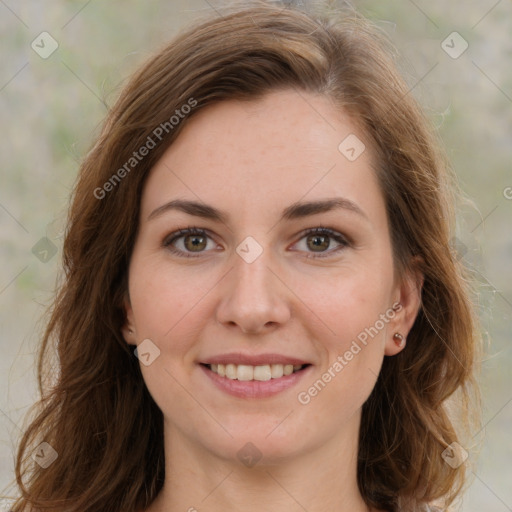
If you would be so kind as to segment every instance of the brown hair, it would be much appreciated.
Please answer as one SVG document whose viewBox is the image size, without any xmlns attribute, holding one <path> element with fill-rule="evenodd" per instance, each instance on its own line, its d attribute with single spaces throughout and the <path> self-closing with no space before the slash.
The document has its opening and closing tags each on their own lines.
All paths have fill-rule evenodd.
<svg viewBox="0 0 512 512">
<path fill-rule="evenodd" d="M 473 310 L 465 270 L 449 244 L 454 223 L 454 182 L 429 124 L 397 70 L 388 42 L 371 23 L 350 10 L 318 13 L 254 2 L 189 26 L 134 74 L 109 112 L 99 138 L 82 163 L 73 194 L 63 249 L 64 274 L 43 339 L 37 367 L 41 399 L 18 447 L 16 477 L 21 493 L 13 512 L 37 509 L 73 512 L 133 512 L 147 507 L 158 494 L 164 479 L 163 416 L 145 387 L 138 361 L 120 333 L 124 318 L 123 299 L 127 289 L 127 270 L 137 230 L 142 187 L 151 168 L 178 135 L 188 119 L 207 105 L 227 99 L 254 100 L 273 90 L 286 88 L 326 95 L 365 129 L 376 155 L 376 171 L 387 206 L 396 268 L 403 273 L 414 265 L 424 276 L 421 310 L 408 336 L 407 348 L 395 357 L 386 357 L 375 388 L 363 407 L 359 446 L 358 481 L 361 494 L 368 505 L 389 510 L 416 506 L 444 497 L 448 504 L 464 484 L 464 464 L 453 470 L 440 455 L 450 443 L 461 440 L 458 424 L 468 425 L 472 389 L 477 395 L 474 374 L 478 343 L 476 315 Z M 47 470 L 34 463 L 31 455 L 41 441 L 49 442 L 59 456 Z M 131 161 L 134 151 L 148 144 L 149 137 L 157 143 L 141 160 Z M 455 393 L 460 401 L 454 416 L 446 410 L 447 399 Z M 177 124 L 169 121 L 177 112 L 184 113 Z M 156 128 L 160 126 L 163 136 L 156 142 Z"/>
</svg>

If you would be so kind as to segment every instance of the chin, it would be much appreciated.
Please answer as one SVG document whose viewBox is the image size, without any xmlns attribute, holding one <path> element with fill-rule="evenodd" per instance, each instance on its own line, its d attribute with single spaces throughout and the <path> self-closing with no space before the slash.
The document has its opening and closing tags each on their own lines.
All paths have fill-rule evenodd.
<svg viewBox="0 0 512 512">
<path fill-rule="evenodd" d="M 306 432 L 283 427 L 289 419 L 282 420 L 290 413 L 285 413 L 281 418 L 257 417 L 252 416 L 250 421 L 239 420 L 238 427 L 226 427 L 233 437 L 226 435 L 217 436 L 214 440 L 211 435 L 204 439 L 205 447 L 215 455 L 225 460 L 244 465 L 248 467 L 268 465 L 268 466 L 277 465 L 298 456 L 308 450 L 308 445 L 315 445 L 315 440 L 308 439 Z"/>
</svg>

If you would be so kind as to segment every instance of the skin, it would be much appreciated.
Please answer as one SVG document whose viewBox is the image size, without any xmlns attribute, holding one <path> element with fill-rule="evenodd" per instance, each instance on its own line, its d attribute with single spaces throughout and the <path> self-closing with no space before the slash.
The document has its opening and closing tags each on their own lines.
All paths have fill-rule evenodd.
<svg viewBox="0 0 512 512">
<path fill-rule="evenodd" d="M 129 268 L 129 293 L 125 304 L 127 320 L 122 332 L 128 344 L 137 345 L 149 338 L 161 353 L 148 367 L 140 363 L 145 383 L 164 415 L 166 478 L 164 487 L 147 511 L 288 511 L 368 511 L 356 484 L 356 460 L 361 408 L 374 386 L 385 355 L 392 357 L 402 349 L 392 340 L 395 331 L 407 335 L 419 310 L 421 278 L 413 275 L 398 276 L 394 271 L 390 236 L 384 201 L 372 168 L 371 141 L 325 96 L 287 90 L 272 92 L 256 102 L 225 101 L 198 112 L 151 171 L 143 190 L 139 230 Z M 207 357 L 238 351 L 253 353 L 278 353 L 301 358 L 313 364 L 310 375 L 291 388 L 269 398 L 237 398 L 216 389 L 197 363 Z M 398 301 L 403 305 L 356 356 L 305 406 L 296 397 L 318 380 L 364 329 L 371 326 Z M 350 199 L 364 212 L 364 216 L 345 208 L 293 220 L 280 220 L 282 210 L 298 201 L 311 201 L 336 197 Z M 199 201 L 225 211 L 227 222 L 218 222 L 171 209 L 149 220 L 152 211 L 175 198 Z M 194 235 L 175 240 L 174 247 L 194 257 L 175 255 L 162 243 L 173 233 L 193 225 L 209 232 L 206 240 L 199 235 L 200 248 L 194 252 Z M 368 148 L 352 163 L 337 148 L 348 134 L 355 134 Z M 315 245 L 316 235 L 303 235 L 305 228 L 328 227 L 350 240 L 345 247 L 329 236 L 320 249 Z M 255 239 L 264 252 L 248 264 L 235 250 L 248 235 Z M 254 467 L 245 467 L 236 454 L 248 441 L 257 447 L 262 457 Z"/>
</svg>

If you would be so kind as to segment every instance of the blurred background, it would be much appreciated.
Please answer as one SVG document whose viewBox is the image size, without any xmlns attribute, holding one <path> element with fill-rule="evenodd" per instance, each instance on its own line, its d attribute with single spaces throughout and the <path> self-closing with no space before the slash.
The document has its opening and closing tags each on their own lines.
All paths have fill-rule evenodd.
<svg viewBox="0 0 512 512">
<path fill-rule="evenodd" d="M 0 118 L 2 124 L 0 186 L 0 469 L 0 496 L 12 492 L 14 448 L 22 430 L 24 415 L 38 396 L 35 378 L 35 352 L 43 328 L 42 313 L 52 299 L 61 262 L 62 235 L 70 190 L 76 177 L 79 163 L 97 134 L 108 107 L 113 104 L 124 81 L 135 68 L 187 24 L 221 6 L 221 2 L 210 0 L 155 0 L 151 2 L 82 0 L 43 2 L 35 0 L 0 0 Z M 473 268 L 479 284 L 478 306 L 482 323 L 485 353 L 480 380 L 483 396 L 483 428 L 472 441 L 481 447 L 479 457 L 470 450 L 471 484 L 459 509 L 465 512 L 503 512 L 512 510 L 512 442 L 509 429 L 512 425 L 512 151 L 512 2 L 508 0 L 402 0 L 356 0 L 351 4 L 385 30 L 397 46 L 412 94 L 419 99 L 438 129 L 468 202 L 459 206 L 457 233 L 453 243 L 459 255 Z"/>
</svg>

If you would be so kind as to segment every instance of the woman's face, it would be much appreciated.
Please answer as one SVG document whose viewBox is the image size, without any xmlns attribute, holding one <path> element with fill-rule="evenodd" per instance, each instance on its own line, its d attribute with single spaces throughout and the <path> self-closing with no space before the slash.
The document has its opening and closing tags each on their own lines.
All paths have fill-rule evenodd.
<svg viewBox="0 0 512 512">
<path fill-rule="evenodd" d="M 324 96 L 288 91 L 274 92 L 255 102 L 226 101 L 206 108 L 196 114 L 149 174 L 142 196 L 140 223 L 129 269 L 129 300 L 126 304 L 127 323 L 123 330 L 127 342 L 139 345 L 138 353 L 145 383 L 164 415 L 166 434 L 192 448 L 226 459 L 263 458 L 268 461 L 307 453 L 316 447 L 356 441 L 361 408 L 375 384 L 384 356 L 399 352 L 392 335 L 397 332 L 407 335 L 417 312 L 417 293 L 411 293 L 411 285 L 394 274 L 390 236 L 384 200 L 371 165 L 370 142 L 360 130 Z"/>
</svg>

